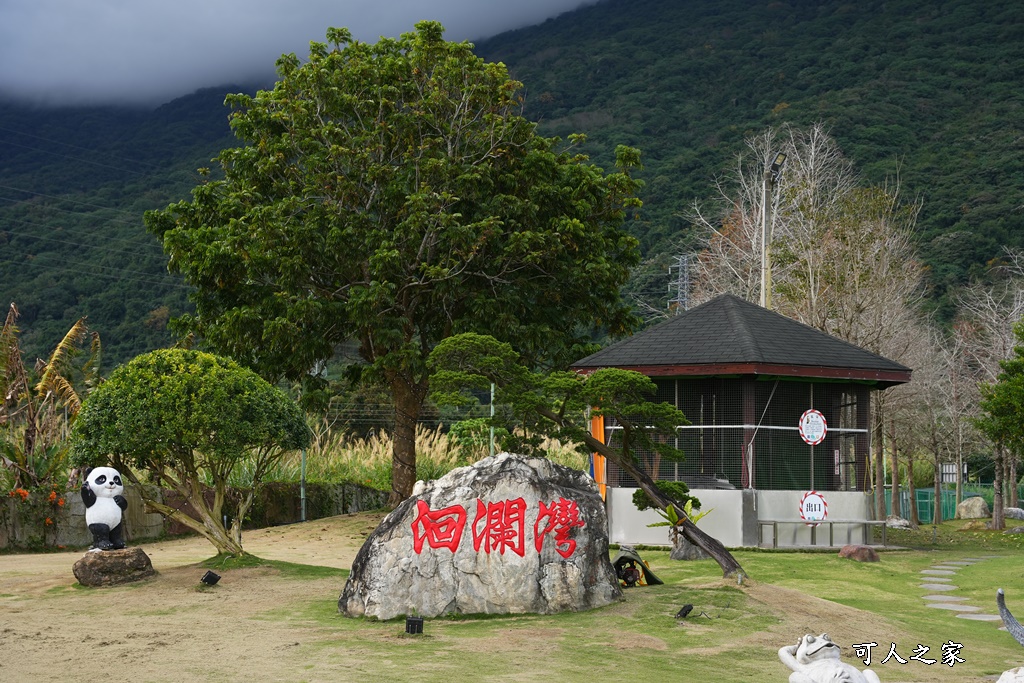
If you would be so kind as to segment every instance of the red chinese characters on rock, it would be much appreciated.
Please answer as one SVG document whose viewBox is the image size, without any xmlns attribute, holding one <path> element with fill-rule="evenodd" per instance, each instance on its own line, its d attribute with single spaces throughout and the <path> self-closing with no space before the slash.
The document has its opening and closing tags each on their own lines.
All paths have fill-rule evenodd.
<svg viewBox="0 0 1024 683">
<path fill-rule="evenodd" d="M 484 504 L 481 500 L 477 499 L 477 513 L 472 529 L 474 550 L 479 552 L 482 546 L 488 555 L 495 549 L 503 556 L 506 549 L 510 549 L 521 557 L 525 555 L 524 528 L 526 505 L 524 498 L 520 498 Z"/>
<path fill-rule="evenodd" d="M 487 553 L 496 552 L 502 555 L 508 550 L 521 557 L 525 555 L 526 544 L 525 537 L 527 505 L 522 497 L 486 503 L 478 499 L 476 515 L 470 527 L 474 551 Z M 446 548 L 454 553 L 459 547 L 468 517 L 464 506 L 455 505 L 433 511 L 425 501 L 417 501 L 418 514 L 412 525 L 414 553 L 421 554 L 425 540 L 430 549 Z M 534 523 L 534 544 L 538 554 L 542 550 L 545 537 L 553 533 L 556 552 L 564 558 L 570 557 L 575 551 L 577 544 L 571 537 L 572 529 L 586 526 L 576 501 L 562 498 L 547 504 L 541 501 Z"/>
<path fill-rule="evenodd" d="M 428 504 L 422 500 L 417 502 L 418 516 L 412 525 L 414 551 L 420 555 L 425 539 L 431 549 L 446 548 L 455 552 L 459 546 L 466 520 L 466 511 L 461 505 L 450 506 L 436 511 L 430 509 Z"/>
<path fill-rule="evenodd" d="M 540 505 L 540 511 L 534 526 L 535 536 L 535 545 L 538 552 L 542 550 L 544 537 L 554 530 L 556 551 L 564 558 L 568 558 L 575 550 L 577 542 L 569 537 L 573 528 L 586 526 L 579 515 L 579 510 L 577 502 L 561 498 L 549 507 L 541 500 Z M 541 524 L 544 519 L 549 520 L 541 531 Z"/>
</svg>

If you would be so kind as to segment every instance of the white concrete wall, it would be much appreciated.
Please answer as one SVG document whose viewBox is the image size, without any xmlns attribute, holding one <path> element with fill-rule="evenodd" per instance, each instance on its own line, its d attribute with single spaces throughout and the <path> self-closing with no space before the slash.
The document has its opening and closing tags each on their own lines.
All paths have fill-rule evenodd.
<svg viewBox="0 0 1024 683">
<path fill-rule="evenodd" d="M 805 491 L 757 491 L 756 504 L 756 515 L 758 520 L 800 520 L 800 501 Z M 827 520 L 858 520 L 873 519 L 869 496 L 863 492 L 832 492 L 819 492 L 827 502 Z M 778 546 L 802 546 L 811 545 L 812 535 L 811 526 L 804 524 L 779 524 L 778 529 L 779 537 L 777 542 Z M 864 525 L 835 524 L 833 528 L 833 545 L 840 546 L 853 543 L 865 543 Z M 829 542 L 829 525 L 819 525 L 814 532 L 816 545 L 827 546 Z M 772 527 L 764 526 L 761 531 L 764 545 L 772 545 Z"/>
<path fill-rule="evenodd" d="M 654 510 L 638 511 L 632 502 L 632 496 L 637 489 L 608 487 L 607 492 L 607 505 L 610 542 L 619 544 L 670 545 L 668 527 L 646 527 L 647 524 L 664 521 Z M 702 511 L 713 510 L 699 522 L 698 527 L 728 547 L 739 547 L 744 545 L 743 490 L 693 490 L 689 493 L 701 501 Z"/>
<path fill-rule="evenodd" d="M 765 526 L 759 537 L 757 520 L 800 520 L 799 504 L 804 491 L 793 491 L 693 490 L 692 494 L 701 500 L 703 511 L 712 510 L 709 515 L 700 520 L 699 527 L 728 547 L 756 546 L 759 542 L 770 547 L 772 543 L 772 527 Z M 606 501 L 610 542 L 631 545 L 670 545 L 667 527 L 648 527 L 647 524 L 663 521 L 654 510 L 638 511 L 632 503 L 634 488 L 616 488 L 608 487 Z M 869 498 L 864 492 L 821 492 L 828 504 L 828 520 L 854 520 L 873 519 Z M 804 524 L 779 524 L 779 547 L 811 546 L 811 527 Z M 864 525 L 836 524 L 833 529 L 833 544 L 838 546 L 865 542 Z M 829 525 L 819 525 L 814 533 L 816 545 L 827 546 L 829 542 Z"/>
</svg>

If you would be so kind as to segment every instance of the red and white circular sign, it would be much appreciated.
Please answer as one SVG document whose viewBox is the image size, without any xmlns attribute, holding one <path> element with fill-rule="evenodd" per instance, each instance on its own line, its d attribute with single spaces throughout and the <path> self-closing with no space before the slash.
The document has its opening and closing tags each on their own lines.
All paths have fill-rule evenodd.
<svg viewBox="0 0 1024 683">
<path fill-rule="evenodd" d="M 801 417 L 799 423 L 799 432 L 802 439 L 809 445 L 818 445 L 823 441 L 827 432 L 827 423 L 822 413 L 813 409 L 804 412 Z"/>
<path fill-rule="evenodd" d="M 827 502 L 822 495 L 814 491 L 809 491 L 804 494 L 800 501 L 800 518 L 810 525 L 816 525 L 827 517 Z"/>
</svg>

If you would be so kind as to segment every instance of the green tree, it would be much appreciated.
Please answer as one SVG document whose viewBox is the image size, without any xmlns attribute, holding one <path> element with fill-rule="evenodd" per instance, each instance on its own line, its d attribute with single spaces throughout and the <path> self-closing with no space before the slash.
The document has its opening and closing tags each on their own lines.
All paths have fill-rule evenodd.
<svg viewBox="0 0 1024 683">
<path fill-rule="evenodd" d="M 1017 343 L 1010 358 L 998 362 L 1001 370 L 994 383 L 984 383 L 980 385 L 981 399 L 981 416 L 975 421 L 979 429 L 995 444 L 995 470 L 993 520 L 995 528 L 1003 528 L 1004 521 L 1003 506 L 1004 449 L 1016 456 L 1024 452 L 1024 322 L 1018 322 L 1012 327 Z"/>
<path fill-rule="evenodd" d="M 512 346 L 485 335 L 467 333 L 451 337 L 439 343 L 430 356 L 430 363 L 434 370 L 431 396 L 439 404 L 457 404 L 471 401 L 464 392 L 486 388 L 493 382 L 497 388 L 496 401 L 511 407 L 514 424 L 507 424 L 509 435 L 502 444 L 507 450 L 527 454 L 538 451 L 542 436 L 547 435 L 565 442 L 583 444 L 587 451 L 600 453 L 614 462 L 635 480 L 654 506 L 665 511 L 676 530 L 716 560 L 727 577 L 744 573 L 741 566 L 721 543 L 698 528 L 677 491 L 668 493 L 656 483 L 637 457 L 638 451 L 649 450 L 668 458 L 682 459 L 683 453 L 670 445 L 666 435 L 673 435 L 679 425 L 687 424 L 685 416 L 669 403 L 650 401 L 656 390 L 653 380 L 637 372 L 611 368 L 601 369 L 587 375 L 571 372 L 536 372 L 527 368 Z M 614 419 L 621 428 L 621 439 L 615 448 L 595 439 L 578 419 L 588 407 L 596 414 Z"/>
<path fill-rule="evenodd" d="M 302 412 L 286 394 L 229 359 L 191 350 L 169 349 L 142 354 L 118 369 L 86 399 L 72 433 L 74 461 L 81 466 L 108 462 L 135 484 L 140 484 L 138 472 L 148 472 L 150 482 L 174 490 L 189 502 L 197 516 L 192 517 L 180 510 L 146 497 L 147 506 L 188 526 L 208 539 L 221 554 L 242 555 L 241 525 L 261 486 L 264 474 L 286 451 L 306 447 L 311 437 Z M 245 462 L 252 470 L 252 488 L 229 497 L 228 486 L 230 475 Z M 205 497 L 207 484 L 213 490 L 212 502 Z M 230 530 L 224 526 L 224 515 L 231 516 Z"/>
<path fill-rule="evenodd" d="M 355 42 L 346 29 L 329 29 L 330 46 L 313 42 L 307 64 L 288 54 L 278 61 L 279 80 L 273 90 L 227 98 L 236 108 L 230 123 L 243 146 L 222 151 L 219 158 L 225 177 L 196 187 L 192 199 L 146 215 L 148 228 L 162 238 L 172 267 L 195 286 L 195 314 L 178 320 L 179 329 L 200 335 L 208 345 L 269 377 L 301 377 L 330 357 L 339 343 L 354 338 L 367 368 L 388 385 L 395 408 L 392 505 L 409 495 L 415 482 L 415 425 L 429 388 L 426 356 L 440 339 L 470 329 L 513 340 L 528 363 L 564 363 L 583 354 L 595 332 L 628 332 L 635 320 L 618 293 L 639 258 L 636 241 L 621 228 L 640 184 L 626 172 L 639 164 L 639 152 L 622 146 L 618 151 L 619 172 L 607 174 L 555 138 L 537 136 L 534 124 L 522 117 L 521 84 L 509 78 L 504 66 L 476 58 L 469 43 L 444 42 L 441 24 L 421 21 L 413 33 L 371 44 Z"/>
</svg>

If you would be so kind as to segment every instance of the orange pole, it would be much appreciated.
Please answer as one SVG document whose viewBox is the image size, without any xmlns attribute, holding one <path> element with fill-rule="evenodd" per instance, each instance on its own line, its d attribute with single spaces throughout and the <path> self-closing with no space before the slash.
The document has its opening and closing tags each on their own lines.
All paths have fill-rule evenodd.
<svg viewBox="0 0 1024 683">
<path fill-rule="evenodd" d="M 602 499 L 606 499 L 606 458 L 596 453 L 592 453 L 591 460 L 591 473 L 595 481 L 598 485 Z M 604 417 L 599 415 L 591 417 L 591 435 L 603 444 L 605 441 L 605 432 Z"/>
</svg>

